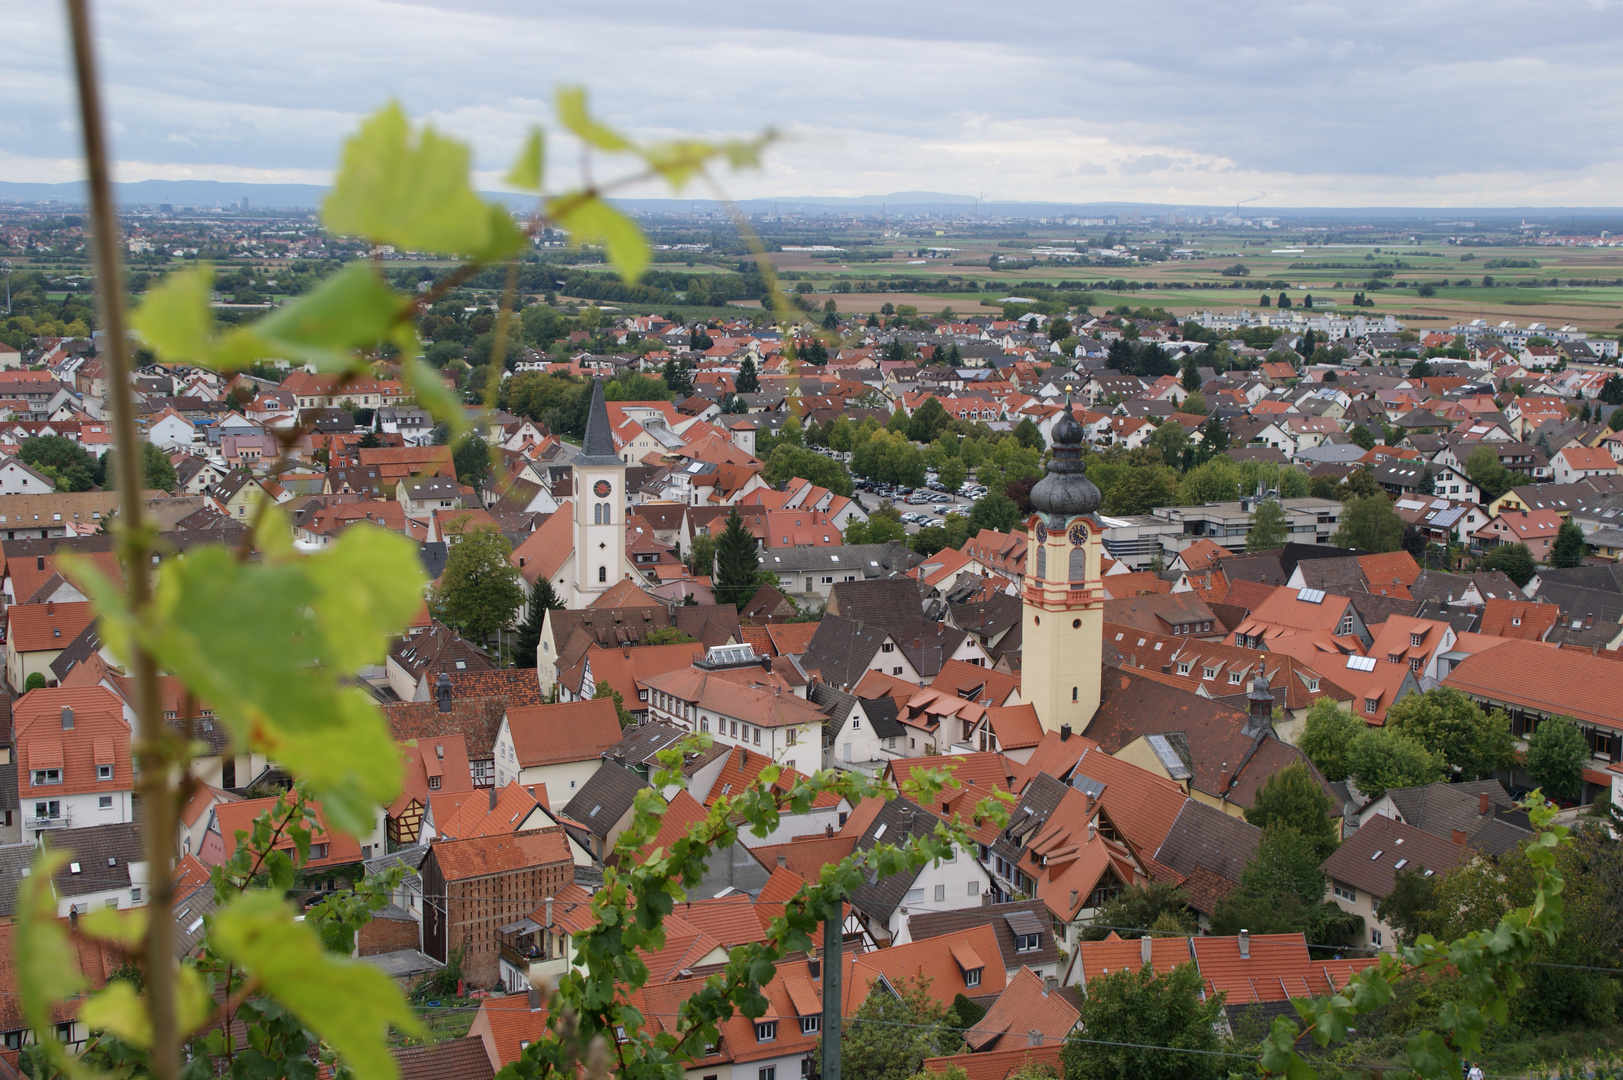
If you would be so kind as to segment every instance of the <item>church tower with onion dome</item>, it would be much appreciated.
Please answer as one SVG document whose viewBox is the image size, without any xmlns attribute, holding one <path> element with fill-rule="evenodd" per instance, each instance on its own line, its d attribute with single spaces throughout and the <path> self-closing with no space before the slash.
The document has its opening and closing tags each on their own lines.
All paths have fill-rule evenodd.
<svg viewBox="0 0 1623 1080">
<path fill-rule="evenodd" d="M 626 466 L 616 452 L 601 379 L 595 379 L 580 454 L 571 462 L 573 483 L 574 565 L 573 596 L 565 598 L 565 606 L 572 609 L 584 608 L 625 577 Z"/>
<path fill-rule="evenodd" d="M 1101 502 L 1100 490 L 1086 477 L 1086 464 L 1082 459 L 1083 430 L 1068 399 L 1065 413 L 1051 430 L 1052 456 L 1045 475 L 1030 491 L 1035 512 L 1028 521 L 1028 551 L 1023 595 L 1022 700 L 1033 705 L 1044 731 L 1059 731 L 1064 725 L 1080 735 L 1086 728 L 1100 704 L 1104 600 L 1102 584 L 1102 524 L 1095 514 Z"/>
</svg>

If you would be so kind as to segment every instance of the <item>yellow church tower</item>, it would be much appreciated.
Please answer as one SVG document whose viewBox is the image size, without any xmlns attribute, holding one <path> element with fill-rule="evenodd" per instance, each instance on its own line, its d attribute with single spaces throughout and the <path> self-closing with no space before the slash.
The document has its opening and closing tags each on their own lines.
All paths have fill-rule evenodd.
<svg viewBox="0 0 1623 1080">
<path fill-rule="evenodd" d="M 1083 428 L 1075 416 L 1068 397 L 1066 411 L 1051 431 L 1052 455 L 1046 474 L 1032 489 L 1030 498 L 1036 512 L 1027 522 L 1029 538 L 1023 599 L 1022 698 L 1033 706 L 1045 731 L 1059 731 L 1064 725 L 1080 735 L 1087 727 L 1100 703 L 1104 596 L 1102 585 L 1102 524 L 1095 515 L 1102 497 L 1098 489 L 1086 476 L 1086 464 L 1082 459 Z"/>
</svg>

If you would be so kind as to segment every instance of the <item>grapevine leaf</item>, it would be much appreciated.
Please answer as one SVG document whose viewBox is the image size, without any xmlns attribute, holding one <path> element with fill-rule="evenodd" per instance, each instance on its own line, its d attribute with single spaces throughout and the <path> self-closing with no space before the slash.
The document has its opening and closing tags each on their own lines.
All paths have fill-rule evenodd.
<svg viewBox="0 0 1623 1080">
<path fill-rule="evenodd" d="M 417 1035 L 422 1029 L 398 989 L 382 971 L 361 962 L 343 960 L 324 950 L 312 929 L 295 922 L 291 909 L 274 893 L 254 890 L 243 894 L 215 916 L 210 939 L 217 952 L 258 978 L 263 989 L 336 1050 L 359 1080 L 394 1080 L 399 1075 L 386 1041 L 389 1026 Z"/>
<path fill-rule="evenodd" d="M 275 310 L 249 327 L 244 335 L 252 335 L 252 343 L 226 341 L 221 348 L 222 359 L 232 361 L 235 367 L 264 355 L 307 361 L 329 368 L 346 366 L 354 349 L 371 346 L 386 337 L 406 312 L 410 300 L 386 285 L 368 262 L 354 262 L 329 277 L 308 294 Z M 241 349 L 241 355 L 231 355 L 234 345 Z"/>
<path fill-rule="evenodd" d="M 624 136 L 591 117 L 587 109 L 585 88 L 577 87 L 560 87 L 556 94 L 555 108 L 559 121 L 584 142 L 593 147 L 610 152 L 625 152 L 634 149 L 633 143 Z"/>
<path fill-rule="evenodd" d="M 541 191 L 544 172 L 544 146 L 543 133 L 539 127 L 533 127 L 519 156 L 504 178 L 509 185 L 528 191 Z"/>
<path fill-rule="evenodd" d="M 418 403 L 432 415 L 436 421 L 446 423 L 450 430 L 450 441 L 454 443 L 468 427 L 468 421 L 456 392 L 448 385 L 442 372 L 417 357 L 414 352 L 402 349 L 402 353 L 406 358 L 402 371 L 403 380 L 416 396 Z M 414 333 L 407 327 L 406 331 L 409 336 Z"/>
<path fill-rule="evenodd" d="M 603 243 L 610 262 L 626 282 L 635 283 L 650 260 L 647 242 L 636 224 L 593 193 L 580 193 L 551 200 L 547 211 L 569 234 L 573 243 Z"/>
<path fill-rule="evenodd" d="M 86 567 L 77 568 L 102 617 L 105 642 L 123 658 L 137 634 L 165 667 L 212 707 L 240 745 L 262 752 L 308 782 L 322 804 L 329 826 L 354 834 L 370 832 L 374 805 L 391 801 L 399 786 L 399 759 L 368 693 L 340 681 L 343 675 L 384 651 L 387 637 L 405 625 L 416 612 L 422 583 L 415 550 L 403 537 L 371 526 L 356 526 L 327 549 L 312 555 L 269 555 L 259 563 L 242 563 L 222 546 L 206 545 L 164 565 L 150 617 L 140 627 L 132 624 L 120 592 Z"/>
<path fill-rule="evenodd" d="M 107 1031 L 140 1048 L 149 1048 L 152 1041 L 151 1023 L 144 998 L 130 981 L 115 978 L 88 1000 L 81 1011 L 81 1020 L 92 1031 Z M 177 1027 L 182 1031 L 192 1031 L 206 1018 L 212 1006 L 212 998 L 202 977 L 194 966 L 184 964 L 179 968 L 176 989 Z"/>
<path fill-rule="evenodd" d="M 405 112 L 393 102 L 370 117 L 346 143 L 339 174 L 323 208 L 323 221 L 333 233 L 357 236 L 411 250 L 461 254 L 483 259 L 499 259 L 519 249 L 524 237 L 506 212 L 492 213 L 492 205 L 479 197 L 469 183 L 470 150 L 462 143 L 426 127 L 414 135 Z"/>
<path fill-rule="evenodd" d="M 23 1017 L 54 1062 L 61 1065 L 68 1057 L 55 1035 L 51 1005 L 82 991 L 86 985 L 63 923 L 57 916 L 51 876 L 69 862 L 69 855 L 46 847 L 36 856 L 29 874 L 18 886 L 16 900 L 17 930 L 14 947 L 17 984 L 21 992 Z"/>
<path fill-rule="evenodd" d="M 146 931 L 148 913 L 146 908 L 119 909 L 111 907 L 103 907 L 89 911 L 80 917 L 79 930 L 86 935 L 132 948 L 137 947 L 143 941 Z"/>
<path fill-rule="evenodd" d="M 201 264 L 196 267 L 171 273 L 150 289 L 132 319 L 133 326 L 142 336 L 144 343 L 166 359 L 204 363 L 212 357 L 214 344 L 211 338 L 214 322 L 210 306 L 212 266 Z"/>
</svg>

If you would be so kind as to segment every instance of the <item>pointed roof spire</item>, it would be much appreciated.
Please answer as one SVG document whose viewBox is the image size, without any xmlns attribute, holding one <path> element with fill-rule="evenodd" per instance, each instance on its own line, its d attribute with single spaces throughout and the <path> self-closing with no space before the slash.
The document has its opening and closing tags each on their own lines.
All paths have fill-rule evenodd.
<svg viewBox="0 0 1623 1080">
<path fill-rule="evenodd" d="M 615 450 L 601 378 L 594 378 L 592 396 L 588 411 L 581 453 L 576 460 L 580 464 L 589 466 L 622 465 Z"/>
</svg>

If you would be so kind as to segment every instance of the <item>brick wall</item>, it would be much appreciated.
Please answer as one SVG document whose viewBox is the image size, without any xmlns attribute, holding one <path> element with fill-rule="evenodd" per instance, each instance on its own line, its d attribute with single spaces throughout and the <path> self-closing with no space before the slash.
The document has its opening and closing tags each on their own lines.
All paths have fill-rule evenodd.
<svg viewBox="0 0 1623 1080">
<path fill-rule="evenodd" d="M 419 922 L 412 918 L 392 918 L 377 916 L 360 929 L 358 936 L 359 956 L 370 956 L 402 950 L 418 950 L 421 946 Z"/>
</svg>

